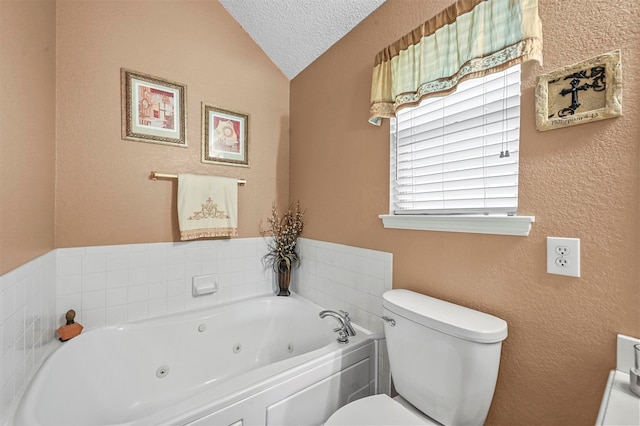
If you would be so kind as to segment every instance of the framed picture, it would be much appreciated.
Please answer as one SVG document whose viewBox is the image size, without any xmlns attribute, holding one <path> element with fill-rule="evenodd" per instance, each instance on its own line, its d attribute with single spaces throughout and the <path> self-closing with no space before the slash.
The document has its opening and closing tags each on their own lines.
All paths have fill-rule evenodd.
<svg viewBox="0 0 640 426">
<path fill-rule="evenodd" d="M 241 166 L 249 167 L 248 152 L 248 115 L 241 113 L 223 109 L 215 106 L 202 103 L 202 163 L 208 163 Z"/>
<path fill-rule="evenodd" d="M 620 50 L 616 50 L 554 71 L 548 74 L 542 75 L 537 78 L 535 93 L 536 111 L 536 126 L 539 131 L 543 131 L 621 116 L 622 112 L 622 83 Z"/>
<path fill-rule="evenodd" d="M 122 130 L 122 139 L 185 147 L 187 146 L 186 131 L 186 86 L 157 77 L 122 68 L 121 73 Z"/>
</svg>

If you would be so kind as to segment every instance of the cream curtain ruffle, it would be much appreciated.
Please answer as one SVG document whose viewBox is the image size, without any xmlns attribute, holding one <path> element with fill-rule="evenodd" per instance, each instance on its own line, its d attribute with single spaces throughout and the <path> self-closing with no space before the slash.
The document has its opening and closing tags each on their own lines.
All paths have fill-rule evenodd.
<svg viewBox="0 0 640 426">
<path fill-rule="evenodd" d="M 542 32 L 537 0 L 460 0 L 380 52 L 376 55 L 372 80 L 370 122 L 379 126 L 382 118 L 394 117 L 397 110 L 403 107 L 417 105 L 424 97 L 445 95 L 454 91 L 458 83 L 466 79 L 479 77 L 500 71 L 513 65 L 535 59 L 542 65 Z"/>
</svg>

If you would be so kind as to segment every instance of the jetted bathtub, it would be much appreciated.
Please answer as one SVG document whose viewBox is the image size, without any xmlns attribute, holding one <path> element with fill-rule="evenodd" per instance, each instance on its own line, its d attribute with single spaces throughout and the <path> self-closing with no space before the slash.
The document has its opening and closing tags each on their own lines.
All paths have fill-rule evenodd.
<svg viewBox="0 0 640 426">
<path fill-rule="evenodd" d="M 37 372 L 16 410 L 13 422 L 17 425 L 308 425 L 323 423 L 336 409 L 353 400 L 372 394 L 374 390 L 375 364 L 374 342 L 362 329 L 346 344 L 337 343 L 334 329 L 339 324 L 332 318 L 319 318 L 319 307 L 299 297 L 265 296 L 244 301 L 92 330 L 60 345 Z"/>
</svg>

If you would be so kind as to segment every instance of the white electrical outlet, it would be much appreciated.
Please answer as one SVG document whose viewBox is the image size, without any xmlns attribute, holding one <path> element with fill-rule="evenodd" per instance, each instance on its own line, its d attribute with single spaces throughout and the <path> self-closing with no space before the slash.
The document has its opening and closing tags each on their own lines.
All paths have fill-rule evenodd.
<svg viewBox="0 0 640 426">
<path fill-rule="evenodd" d="M 576 238 L 569 238 L 547 237 L 547 273 L 576 277 L 580 277 L 580 239 Z"/>
</svg>

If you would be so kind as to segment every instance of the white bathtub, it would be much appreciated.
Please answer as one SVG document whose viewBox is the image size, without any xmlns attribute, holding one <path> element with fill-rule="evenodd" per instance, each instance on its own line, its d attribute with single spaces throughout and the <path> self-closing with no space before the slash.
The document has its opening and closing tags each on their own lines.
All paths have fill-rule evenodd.
<svg viewBox="0 0 640 426">
<path fill-rule="evenodd" d="M 16 425 L 279 425 L 303 425 L 322 424 L 338 407 L 374 392 L 375 358 L 374 341 L 362 330 L 346 344 L 338 344 L 333 329 L 338 325 L 333 318 L 319 319 L 319 307 L 301 298 L 267 296 L 202 310 L 186 312 L 89 331 L 61 345 L 45 362 L 32 381 L 17 408 L 13 420 Z"/>
</svg>

